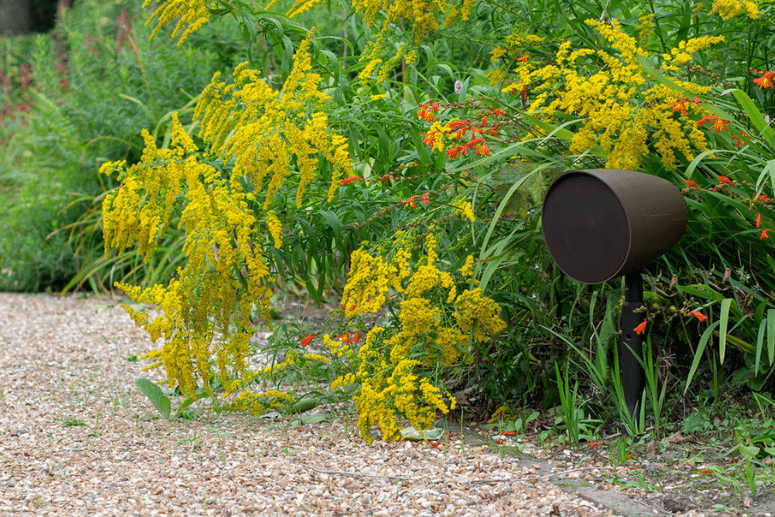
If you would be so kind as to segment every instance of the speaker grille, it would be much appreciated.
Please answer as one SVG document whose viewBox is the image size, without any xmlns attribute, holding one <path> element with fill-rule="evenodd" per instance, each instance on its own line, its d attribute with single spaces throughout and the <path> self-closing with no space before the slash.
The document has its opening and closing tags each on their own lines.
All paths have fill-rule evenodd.
<svg viewBox="0 0 775 517">
<path fill-rule="evenodd" d="M 604 282 L 616 276 L 626 259 L 630 248 L 630 231 L 626 213 L 615 193 L 602 181 L 589 175 L 578 173 L 569 173 L 556 181 L 547 193 L 543 205 L 543 232 L 549 252 L 562 271 L 579 282 L 591 284 Z"/>
</svg>

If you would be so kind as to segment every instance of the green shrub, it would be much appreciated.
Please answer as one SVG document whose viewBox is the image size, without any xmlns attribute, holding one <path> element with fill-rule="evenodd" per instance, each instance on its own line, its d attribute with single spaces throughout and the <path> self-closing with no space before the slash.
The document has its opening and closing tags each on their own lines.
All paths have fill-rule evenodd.
<svg viewBox="0 0 775 517">
<path fill-rule="evenodd" d="M 6 157 L 0 170 L 4 201 L 0 224 L 3 230 L 0 289 L 20 291 L 61 290 L 81 271 L 88 271 L 103 256 L 99 218 L 101 194 L 116 185 L 114 179 L 98 177 L 97 171 L 103 162 L 117 159 L 138 160 L 142 149 L 141 128 L 150 127 L 159 141 L 164 139 L 172 109 L 185 107 L 207 82 L 212 70 L 237 57 L 220 51 L 217 44 L 205 41 L 162 50 L 163 42 L 149 40 L 149 31 L 135 2 L 111 3 L 84 0 L 67 12 L 54 33 L 6 40 L 15 62 L 5 62 L 6 70 L 21 62 L 30 70 L 30 85 L 11 89 L 29 97 L 30 111 L 6 129 Z M 131 264 L 116 269 L 114 261 L 103 274 L 119 278 L 133 269 Z M 88 276 L 92 288 L 111 288 L 102 276 Z"/>
</svg>

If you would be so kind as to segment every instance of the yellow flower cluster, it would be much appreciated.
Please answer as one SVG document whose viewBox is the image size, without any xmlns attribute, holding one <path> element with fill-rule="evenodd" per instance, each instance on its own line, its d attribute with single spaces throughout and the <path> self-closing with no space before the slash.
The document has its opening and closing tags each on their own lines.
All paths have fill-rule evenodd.
<svg viewBox="0 0 775 517">
<path fill-rule="evenodd" d="M 759 16 L 758 1 L 754 0 L 714 0 L 709 15 L 718 14 L 726 21 L 736 16 L 744 11 L 749 19 L 757 19 Z"/>
<path fill-rule="evenodd" d="M 476 221 L 475 215 L 474 215 L 471 203 L 466 200 L 460 200 L 452 204 L 455 208 L 455 213 L 462 218 L 468 219 L 472 223 Z"/>
<path fill-rule="evenodd" d="M 401 45 L 396 51 L 392 51 L 390 57 L 383 56 L 385 48 L 386 42 L 384 33 L 379 33 L 372 41 L 368 42 L 364 51 L 360 59 L 361 62 L 366 64 L 358 74 L 358 78 L 362 81 L 368 81 L 377 73 L 377 83 L 387 80 L 389 75 L 403 60 L 406 65 L 412 65 L 417 59 L 417 53 L 415 49 L 409 50 L 407 45 Z"/>
<path fill-rule="evenodd" d="M 293 18 L 306 12 L 323 0 L 296 0 L 292 6 L 286 12 L 286 14 L 289 18 Z M 280 0 L 272 0 L 271 4 L 265 8 L 268 10 L 270 6 L 275 4 Z"/>
<path fill-rule="evenodd" d="M 282 224 L 274 211 L 271 210 L 266 213 L 265 217 L 265 221 L 268 229 L 273 239 L 275 248 L 279 250 L 282 246 Z"/>
<path fill-rule="evenodd" d="M 385 441 L 396 441 L 401 439 L 399 424 L 399 417 L 406 419 L 407 425 L 420 429 L 430 429 L 435 421 L 436 410 L 446 413 L 455 407 L 454 397 L 450 399 L 449 406 L 444 400 L 440 389 L 432 385 L 426 378 L 418 377 L 413 371 L 418 362 L 410 359 L 402 359 L 394 366 L 389 375 L 372 377 L 371 382 L 362 384 L 361 394 L 355 397 L 359 414 L 358 426 L 365 441 L 371 443 L 370 430 L 373 425 L 379 425 Z M 390 404 L 383 403 L 390 400 Z"/>
<path fill-rule="evenodd" d="M 503 90 L 529 88 L 532 99 L 528 112 L 543 118 L 552 118 L 557 111 L 579 117 L 581 125 L 572 138 L 570 152 L 582 153 L 598 145 L 607 155 L 606 167 L 636 170 L 650 146 L 654 147 L 662 162 L 668 167 L 675 166 L 676 150 L 687 159 L 693 159 L 694 150 L 704 151 L 708 148 L 705 137 L 690 114 L 701 115 L 705 111 L 695 102 L 686 102 L 679 93 L 661 84 L 649 85 L 648 77 L 638 62 L 638 58 L 650 58 L 634 38 L 625 34 L 616 19 L 609 24 L 588 19 L 587 24 L 595 28 L 614 50 L 615 55 L 602 50 L 583 49 L 572 50 L 569 40 L 561 44 L 554 63 L 537 66 L 528 59 L 514 69 L 520 79 Z M 663 57 L 662 72 L 673 70 L 691 60 L 691 54 L 720 41 L 724 37 L 701 37 L 682 42 Z M 701 95 L 709 89 L 689 82 L 673 79 L 686 95 Z M 606 65 L 591 75 L 584 73 L 587 68 L 577 62 L 592 56 Z"/>
<path fill-rule="evenodd" d="M 275 390 L 269 390 L 262 393 L 257 393 L 245 391 L 241 392 L 238 396 L 231 400 L 224 408 L 231 411 L 246 412 L 258 416 L 270 409 L 287 406 L 296 402 L 295 398 L 289 394 Z"/>
<path fill-rule="evenodd" d="M 459 6 L 446 0 L 353 0 L 352 6 L 356 12 L 363 13 L 363 20 L 372 26 L 378 17 L 383 20 L 383 24 L 373 40 L 369 42 L 361 55 L 360 62 L 365 64 L 358 76 L 361 81 L 368 81 L 377 73 L 377 82 L 383 82 L 403 60 L 408 66 L 417 60 L 416 48 L 430 32 L 439 29 L 438 18 L 445 17 L 443 24 L 445 28 L 453 26 L 459 19 L 468 20 L 473 0 L 463 0 Z M 388 35 L 391 27 L 395 25 L 403 26 L 408 23 L 414 36 L 414 49 L 408 50 L 413 45 L 399 44 L 396 49 L 388 45 Z"/>
<path fill-rule="evenodd" d="M 323 338 L 326 345 L 337 357 L 346 357 L 349 363 L 358 362 L 357 373 L 344 375 L 336 379 L 331 388 L 354 384 L 360 385 L 356 401 L 359 414 L 359 428 L 365 440 L 370 443 L 370 428 L 379 426 L 384 440 L 400 440 L 399 421 L 420 429 L 426 429 L 432 425 L 437 410 L 446 413 L 454 406 L 454 400 L 444 401 L 442 391 L 419 373 L 437 366 L 450 367 L 465 357 L 470 339 L 483 340 L 502 332 L 506 324 L 499 318 L 500 308 L 493 300 L 483 296 L 480 289 L 459 291 L 451 274 L 440 269 L 436 240 L 432 233 L 425 238 L 425 255 L 411 268 L 408 263 L 410 256 L 403 247 L 390 260 L 373 256 L 361 248 L 355 252 L 343 300 L 346 315 L 377 313 L 385 304 L 399 309 L 395 328 L 377 327 L 368 332 L 366 342 L 355 355 L 350 344 Z M 464 273 L 473 268 L 473 257 L 469 257 L 462 269 Z M 357 308 L 349 305 L 358 302 Z"/>
<path fill-rule="evenodd" d="M 112 248 L 119 252 L 136 245 L 139 253 L 149 260 L 168 226 L 175 225 L 186 232 L 182 250 L 186 261 L 166 287 L 119 286 L 135 301 L 155 305 L 159 315 L 154 317 L 128 309 L 137 324 L 147 330 L 154 341 L 163 336 L 164 346 L 146 356 L 165 368 L 171 385 L 177 384 L 187 396 L 195 394 L 198 376 L 206 390 L 214 362 L 227 393 L 242 386 L 240 380 L 253 377 L 245 363 L 254 329 L 250 315 L 255 308 L 268 322 L 273 278 L 263 254 L 270 237 L 276 247 L 282 246 L 282 225 L 276 214 L 267 208 L 287 178 L 295 175 L 299 205 L 306 186 L 315 176 L 321 157 L 332 163 L 334 171 L 329 195 L 335 193 L 342 172 L 351 172 L 346 139 L 330 130 L 323 106 L 327 96 L 319 91 L 320 76 L 311 72 L 311 59 L 308 53 L 310 34 L 294 57 L 294 65 L 281 92 L 274 91 L 244 64 L 234 70 L 234 83 L 226 86 L 217 75 L 202 93 L 194 115 L 204 147 L 200 149 L 173 113 L 169 148 L 158 148 L 152 136 L 144 130 L 145 147 L 140 161 L 128 167 L 125 162 L 106 163 L 99 172 L 118 175 L 122 186 L 107 195 L 102 206 L 106 253 Z M 264 217 L 259 216 L 260 197 L 264 197 Z"/>
<path fill-rule="evenodd" d="M 408 272 L 406 266 L 402 269 L 399 264 L 391 263 L 379 256 L 373 256 L 361 248 L 352 253 L 350 258 L 351 264 L 350 274 L 342 294 L 342 304 L 345 308 L 345 316 L 351 318 L 359 314 L 374 313 L 378 312 L 387 300 L 387 295 L 391 288 L 399 292 L 403 291 L 401 281 Z"/>
<path fill-rule="evenodd" d="M 353 0 L 352 6 L 356 12 L 362 12 L 366 23 L 373 23 L 380 14 L 384 19 L 383 31 L 391 24 L 397 23 L 401 20 L 408 20 L 411 25 L 417 43 L 421 42 L 423 37 L 430 32 L 439 28 L 437 17 L 446 13 L 448 20 L 444 26 L 451 26 L 458 18 L 468 19 L 472 2 L 471 0 L 464 0 L 458 11 L 455 5 L 450 6 L 446 0 Z"/>
<path fill-rule="evenodd" d="M 130 311 L 136 322 L 147 330 L 154 341 L 164 336 L 164 348 L 148 355 L 165 367 L 171 385 L 177 383 L 187 395 L 193 394 L 196 386 L 194 368 L 198 371 L 206 389 L 211 373 L 209 361 L 213 354 L 227 391 L 233 377 L 247 374 L 244 362 L 252 330 L 248 317 L 254 306 L 267 317 L 271 293 L 267 286 L 269 270 L 261 254 L 256 252 L 252 242 L 263 240 L 255 226 L 255 218 L 247 205 L 248 196 L 238 184 L 232 185 L 212 166 L 203 162 L 196 146 L 173 113 L 170 148 L 158 149 L 150 135 L 144 132 L 146 146 L 140 162 L 127 168 L 124 162 L 106 163 L 99 171 L 108 175 L 117 170 L 122 183 L 119 189 L 108 194 L 103 203 L 103 229 L 107 250 L 114 248 L 120 252 L 136 243 L 139 253 L 149 260 L 165 230 L 174 217 L 179 219 L 176 224 L 187 232 L 182 250 L 188 261 L 166 288 L 158 285 L 144 289 L 134 286 L 118 285 L 132 298 L 139 302 L 157 305 L 162 314 L 153 320 Z M 213 345 L 216 332 L 220 333 L 218 344 Z"/>
<path fill-rule="evenodd" d="M 472 332 L 474 339 L 481 341 L 486 339 L 488 335 L 496 335 L 503 331 L 506 325 L 500 317 L 501 307 L 491 299 L 483 296 L 481 289 L 477 288 L 473 290 L 466 290 L 458 298 L 455 305 L 457 310 L 455 314 L 459 327 L 465 332 Z"/>
<path fill-rule="evenodd" d="M 333 166 L 334 171 L 329 191 L 329 201 L 333 198 L 343 173 L 349 177 L 352 173 L 347 139 L 331 130 L 324 108 L 328 98 L 319 88 L 322 79 L 319 74 L 311 72 L 311 57 L 308 53 L 312 33 L 301 44 L 294 57 L 294 66 L 279 93 L 258 77 L 260 72 L 248 68 L 245 62 L 233 71 L 234 83 L 226 86 L 217 72 L 201 95 L 193 116 L 202 120 L 198 135 L 210 144 L 210 152 L 227 161 L 234 160 L 232 180 L 247 178 L 257 194 L 265 189 L 264 209 L 268 209 L 274 196 L 289 176 L 296 176 L 297 185 L 296 203 L 300 207 L 306 186 L 314 179 L 322 157 Z"/>
<path fill-rule="evenodd" d="M 545 42 L 543 38 L 535 35 L 529 34 L 520 31 L 516 31 L 505 38 L 503 45 L 499 45 L 492 50 L 490 56 L 492 62 L 496 63 L 500 60 L 504 61 L 504 65 L 487 73 L 492 85 L 495 84 L 503 78 L 509 71 L 514 62 L 523 60 L 527 58 L 530 47 L 534 45 L 539 45 Z"/>
<path fill-rule="evenodd" d="M 472 255 L 468 255 L 464 264 L 460 269 L 461 276 L 465 279 L 469 279 L 472 278 L 475 259 Z"/>
<path fill-rule="evenodd" d="M 308 353 L 300 354 L 293 350 L 289 350 L 285 356 L 285 360 L 279 363 L 270 365 L 255 373 L 259 377 L 269 377 L 295 367 L 298 367 L 306 361 L 312 361 L 326 363 L 330 361 L 330 359 L 319 354 L 313 353 Z"/>
<path fill-rule="evenodd" d="M 154 11 L 146 23 L 150 23 L 155 19 L 157 24 L 151 35 L 151 39 L 163 28 L 172 23 L 175 19 L 179 18 L 171 37 L 174 38 L 183 31 L 178 41 L 178 46 L 193 33 L 209 21 L 210 17 L 209 7 L 217 8 L 218 4 L 211 0 L 164 0 Z M 145 0 L 142 7 L 144 8 L 151 4 L 151 0 Z"/>
<path fill-rule="evenodd" d="M 152 33 L 151 39 L 163 28 L 171 24 L 177 19 L 176 25 L 170 37 L 174 38 L 180 35 L 177 45 L 182 44 L 190 35 L 199 29 L 211 19 L 211 9 L 215 10 L 221 7 L 217 1 L 211 0 L 163 0 L 150 16 L 146 23 L 150 24 L 155 21 L 156 25 Z M 297 0 L 285 13 L 290 19 L 308 11 L 322 0 Z M 280 0 L 271 0 L 263 9 L 268 10 Z M 152 0 L 145 0 L 142 7 L 146 8 L 151 4 Z"/>
<path fill-rule="evenodd" d="M 654 20 L 655 15 L 652 13 L 640 16 L 638 25 L 636 28 L 638 35 L 639 45 L 642 47 L 647 47 L 650 38 L 653 34 L 656 26 Z"/>
</svg>

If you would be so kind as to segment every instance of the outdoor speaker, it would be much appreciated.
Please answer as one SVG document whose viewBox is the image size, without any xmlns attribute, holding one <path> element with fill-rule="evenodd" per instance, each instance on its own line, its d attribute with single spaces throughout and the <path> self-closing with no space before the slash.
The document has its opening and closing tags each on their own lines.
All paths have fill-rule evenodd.
<svg viewBox="0 0 775 517">
<path fill-rule="evenodd" d="M 549 187 L 544 199 L 542 217 L 543 234 L 550 254 L 560 269 L 571 278 L 586 284 L 602 283 L 638 270 L 660 256 L 679 241 L 687 225 L 687 209 L 684 199 L 677 187 L 662 178 L 632 171 L 609 169 L 585 169 L 570 171 L 557 178 Z"/>
</svg>

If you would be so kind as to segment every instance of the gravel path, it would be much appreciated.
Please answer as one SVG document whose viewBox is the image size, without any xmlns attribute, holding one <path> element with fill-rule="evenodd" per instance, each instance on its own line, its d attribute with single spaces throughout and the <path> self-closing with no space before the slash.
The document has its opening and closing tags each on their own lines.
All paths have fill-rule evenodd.
<svg viewBox="0 0 775 517">
<path fill-rule="evenodd" d="M 142 371 L 142 364 L 128 360 L 152 348 L 147 338 L 112 299 L 0 293 L 0 515 L 352 515 L 427 516 L 501 515 L 604 516 L 610 512 L 541 480 L 536 469 L 515 458 L 495 455 L 461 441 L 459 434 L 446 437 L 440 446 L 413 442 L 365 445 L 352 428 L 352 420 L 340 417 L 321 424 L 298 426 L 291 422 L 207 412 L 190 421 L 157 419 L 150 403 L 132 384 L 139 376 L 159 380 L 161 371 Z"/>
</svg>

